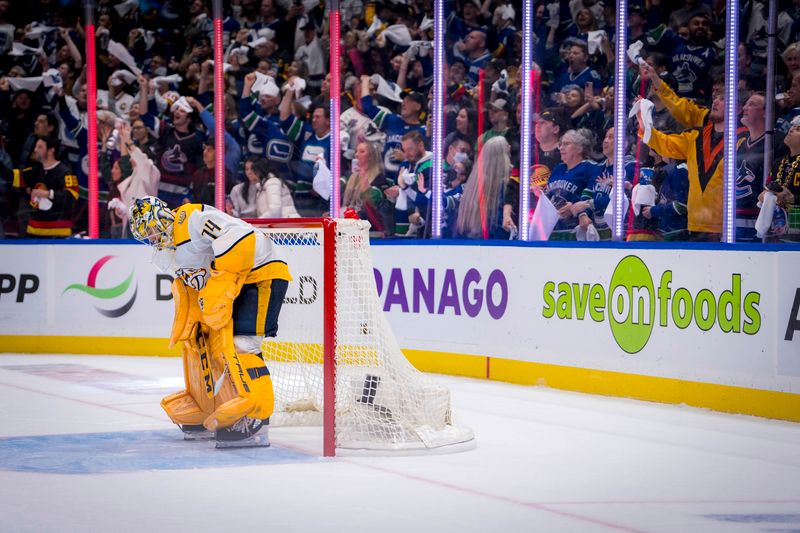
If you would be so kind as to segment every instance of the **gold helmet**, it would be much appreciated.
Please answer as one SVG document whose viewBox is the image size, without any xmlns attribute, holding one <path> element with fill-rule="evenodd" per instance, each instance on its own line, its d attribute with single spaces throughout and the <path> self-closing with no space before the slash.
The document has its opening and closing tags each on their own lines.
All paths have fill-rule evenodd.
<svg viewBox="0 0 800 533">
<path fill-rule="evenodd" d="M 174 215 L 165 202 L 155 197 L 147 196 L 135 200 L 129 211 L 129 224 L 132 235 L 139 241 L 153 246 L 157 249 L 174 248 L 172 235 L 173 231 Z"/>
</svg>

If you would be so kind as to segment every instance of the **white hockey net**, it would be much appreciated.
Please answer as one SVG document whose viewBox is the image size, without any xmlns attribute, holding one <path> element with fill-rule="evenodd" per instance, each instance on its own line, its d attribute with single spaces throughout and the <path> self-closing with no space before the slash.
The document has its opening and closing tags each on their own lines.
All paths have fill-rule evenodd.
<svg viewBox="0 0 800 533">
<path fill-rule="evenodd" d="M 335 397 L 335 448 L 393 450 L 437 448 L 472 441 L 472 430 L 454 424 L 448 389 L 416 370 L 401 352 L 379 303 L 370 252 L 367 221 L 338 220 L 335 229 L 335 250 L 325 250 L 324 230 L 320 227 L 260 227 L 271 239 L 288 263 L 294 277 L 281 312 L 278 337 L 264 342 L 262 349 L 273 380 L 276 403 L 271 425 L 321 425 L 327 405 L 323 383 L 324 319 L 333 315 L 335 367 L 335 394 L 328 396 L 328 403 Z M 326 279 L 335 281 L 334 304 L 324 305 L 326 253 L 334 253 L 333 275 Z"/>
</svg>

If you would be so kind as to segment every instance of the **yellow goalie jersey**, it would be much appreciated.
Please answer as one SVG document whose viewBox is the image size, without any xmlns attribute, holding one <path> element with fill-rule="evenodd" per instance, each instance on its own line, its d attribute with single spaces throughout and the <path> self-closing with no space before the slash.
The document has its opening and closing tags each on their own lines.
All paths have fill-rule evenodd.
<svg viewBox="0 0 800 533">
<path fill-rule="evenodd" d="M 269 279 L 283 279 L 288 281 L 292 279 L 285 261 L 280 258 L 268 238 L 245 222 L 207 205 L 197 204 L 186 204 L 175 210 L 175 218 L 173 236 L 175 248 L 174 264 L 176 277 L 180 278 L 187 286 L 200 290 L 205 287 L 213 271 L 227 272 L 245 277 L 243 283 L 253 283 Z"/>
</svg>

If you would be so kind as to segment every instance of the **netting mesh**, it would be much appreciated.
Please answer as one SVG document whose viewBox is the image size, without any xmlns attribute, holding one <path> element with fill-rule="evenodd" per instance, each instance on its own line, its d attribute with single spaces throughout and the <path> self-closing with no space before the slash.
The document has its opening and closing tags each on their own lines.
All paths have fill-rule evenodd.
<svg viewBox="0 0 800 533">
<path fill-rule="evenodd" d="M 381 308 L 376 289 L 370 252 L 367 221 L 341 220 L 336 225 L 335 278 L 335 355 L 336 363 L 335 396 L 336 448 L 393 449 L 433 448 L 468 441 L 473 438 L 472 431 L 453 423 L 448 390 L 414 368 L 402 354 Z M 280 250 L 295 278 L 281 313 L 278 337 L 265 342 L 262 349 L 273 380 L 276 402 L 272 425 L 320 425 L 325 407 L 323 399 L 323 314 L 333 312 L 323 306 L 324 270 L 322 229 L 281 229 L 261 228 Z"/>
</svg>

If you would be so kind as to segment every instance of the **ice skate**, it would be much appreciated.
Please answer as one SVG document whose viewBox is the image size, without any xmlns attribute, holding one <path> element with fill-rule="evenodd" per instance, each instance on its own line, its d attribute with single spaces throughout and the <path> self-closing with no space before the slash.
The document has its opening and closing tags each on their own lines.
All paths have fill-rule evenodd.
<svg viewBox="0 0 800 533">
<path fill-rule="evenodd" d="M 215 436 L 214 432 L 208 430 L 202 425 L 190 425 L 184 424 L 179 426 L 183 432 L 184 440 L 190 441 L 203 440 L 209 440 L 214 438 Z"/>
<path fill-rule="evenodd" d="M 214 435 L 216 440 L 215 448 L 220 449 L 256 447 L 269 447 L 268 429 L 269 419 L 261 420 L 244 417 L 229 428 L 224 428 L 216 430 Z"/>
</svg>

